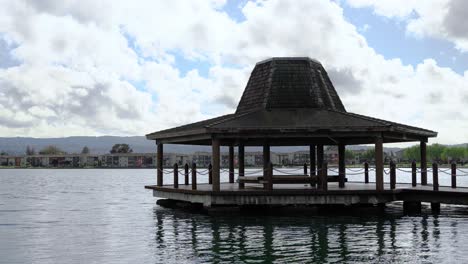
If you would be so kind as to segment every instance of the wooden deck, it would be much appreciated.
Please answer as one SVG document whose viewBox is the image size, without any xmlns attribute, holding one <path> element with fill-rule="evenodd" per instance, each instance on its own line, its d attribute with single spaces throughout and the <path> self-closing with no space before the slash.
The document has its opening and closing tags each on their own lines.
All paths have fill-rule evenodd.
<svg viewBox="0 0 468 264">
<path fill-rule="evenodd" d="M 201 203 L 207 207 L 219 205 L 224 206 L 229 205 L 233 206 L 252 205 L 304 205 L 337 204 L 349 205 L 354 204 L 377 204 L 395 201 L 405 201 L 438 203 L 457 204 L 468 204 L 468 188 L 459 187 L 455 188 L 440 186 L 438 191 L 434 191 L 432 185 L 429 185 L 412 187 L 411 184 L 397 184 L 395 189 L 391 190 L 389 184 L 384 184 L 384 191 L 377 191 L 375 183 L 371 183 L 347 182 L 344 188 L 339 188 L 337 183 L 329 183 L 327 191 L 319 190 L 307 184 L 275 184 L 273 190 L 269 191 L 263 189 L 263 185 L 259 184 L 246 184 L 245 189 L 239 189 L 238 183 L 221 183 L 221 190 L 213 193 L 211 184 L 197 184 L 197 190 L 192 190 L 192 185 L 180 185 L 177 189 L 170 185 L 165 185 L 161 187 L 152 185 L 144 187 L 153 190 L 153 196 L 157 197 L 183 201 L 194 203 Z"/>
</svg>

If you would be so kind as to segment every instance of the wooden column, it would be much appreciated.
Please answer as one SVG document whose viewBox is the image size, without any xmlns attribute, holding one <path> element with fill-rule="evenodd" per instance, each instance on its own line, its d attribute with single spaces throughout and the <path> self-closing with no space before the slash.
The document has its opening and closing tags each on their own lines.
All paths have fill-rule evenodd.
<svg viewBox="0 0 468 264">
<path fill-rule="evenodd" d="M 273 190 L 273 164 L 270 162 L 269 161 L 266 167 L 266 174 L 264 178 L 264 189 L 267 190 Z"/>
<path fill-rule="evenodd" d="M 184 167 L 185 172 L 185 176 L 184 183 L 185 185 L 189 185 L 189 166 L 187 162 Z"/>
<path fill-rule="evenodd" d="M 245 157 L 244 159 L 245 150 L 244 145 L 241 143 L 239 143 L 238 150 L 238 159 L 239 173 L 239 177 L 244 177 L 245 173 Z M 245 186 L 243 182 L 242 184 L 239 180 L 239 189 L 243 189 Z"/>
<path fill-rule="evenodd" d="M 432 165 L 433 173 L 433 189 L 434 191 L 438 191 L 439 190 L 438 173 L 438 165 L 435 161 Z"/>
<path fill-rule="evenodd" d="M 380 191 L 384 190 L 384 186 L 383 155 L 383 137 L 379 137 L 375 139 L 375 165 L 376 169 L 375 173 L 376 181 L 376 191 Z"/>
<path fill-rule="evenodd" d="M 345 168 L 345 145 L 343 144 L 339 144 L 338 146 L 339 164 L 339 177 L 338 175 L 339 181 L 339 188 L 344 188 L 345 186 L 345 173 L 346 175 Z"/>
<path fill-rule="evenodd" d="M 310 159 L 310 174 L 311 176 L 315 176 L 316 174 L 316 145 L 310 145 L 310 151 L 309 149 Z"/>
<path fill-rule="evenodd" d="M 365 177 L 364 181 L 365 183 L 369 183 L 369 166 L 368 162 L 365 162 L 364 165 L 364 179 Z"/>
<path fill-rule="evenodd" d="M 196 163 L 192 163 L 192 190 L 196 190 L 197 188 L 197 184 L 196 167 Z"/>
<path fill-rule="evenodd" d="M 212 175 L 213 179 L 212 180 L 212 190 L 215 191 L 220 191 L 220 140 L 216 138 L 212 138 L 212 164 L 213 168 Z"/>
<path fill-rule="evenodd" d="M 178 187 L 178 165 L 176 162 L 173 167 L 173 184 L 175 189 L 179 188 Z"/>
<path fill-rule="evenodd" d="M 234 183 L 234 148 L 231 144 L 231 146 L 229 146 L 229 183 Z"/>
<path fill-rule="evenodd" d="M 323 162 L 322 165 L 322 170 L 320 172 L 321 178 L 320 185 L 320 189 L 324 191 L 327 191 L 328 189 L 328 167 L 327 162 Z"/>
<path fill-rule="evenodd" d="M 417 183 L 417 172 L 416 161 L 413 160 L 411 167 L 412 167 L 412 187 L 416 187 Z"/>
<path fill-rule="evenodd" d="M 392 160 L 389 165 L 390 169 L 390 189 L 395 189 L 396 187 L 396 166 L 394 162 Z"/>
<path fill-rule="evenodd" d="M 304 175 L 307 176 L 308 174 L 308 172 L 307 163 L 304 163 L 303 166 Z"/>
<path fill-rule="evenodd" d="M 264 143 L 263 148 L 263 167 L 264 171 L 263 172 L 264 177 L 268 176 L 267 175 L 268 164 L 270 163 L 270 145 L 268 143 Z"/>
<path fill-rule="evenodd" d="M 212 184 L 212 174 L 213 170 L 212 168 L 212 164 L 210 163 L 208 167 L 208 183 L 211 184 Z"/>
<path fill-rule="evenodd" d="M 457 183 L 456 174 L 456 164 L 457 163 L 453 162 L 451 164 L 451 186 L 452 188 L 456 188 Z"/>
<path fill-rule="evenodd" d="M 163 144 L 159 143 L 157 143 L 157 186 L 163 186 Z"/>
<path fill-rule="evenodd" d="M 421 185 L 427 185 L 427 159 L 426 146 L 426 142 L 422 141 L 420 142 L 421 168 Z"/>
<path fill-rule="evenodd" d="M 324 146 L 322 145 L 317 145 L 317 150 L 316 148 L 317 156 L 317 175 L 322 175 L 321 171 L 322 171 L 324 160 Z M 322 177 L 317 177 L 317 183 L 320 188 L 321 185 Z"/>
</svg>

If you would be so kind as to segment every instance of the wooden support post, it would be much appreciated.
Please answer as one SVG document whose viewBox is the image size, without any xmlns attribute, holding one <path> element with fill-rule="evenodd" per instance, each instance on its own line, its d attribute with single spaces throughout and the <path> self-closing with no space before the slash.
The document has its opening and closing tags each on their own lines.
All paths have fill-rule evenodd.
<svg viewBox="0 0 468 264">
<path fill-rule="evenodd" d="M 417 183 L 417 172 L 416 161 L 413 160 L 411 167 L 412 169 L 412 186 L 415 187 L 416 187 Z"/>
<path fill-rule="evenodd" d="M 268 164 L 270 163 L 270 145 L 267 143 L 266 142 L 263 146 L 263 170 L 264 168 L 263 174 L 265 178 L 267 175 Z"/>
<path fill-rule="evenodd" d="M 192 190 L 196 190 L 197 188 L 197 182 L 196 167 L 196 163 L 192 163 Z"/>
<path fill-rule="evenodd" d="M 212 164 L 210 163 L 208 167 L 208 183 L 211 184 L 212 184 L 212 170 L 213 172 L 212 168 Z"/>
<path fill-rule="evenodd" d="M 173 174 L 174 173 L 173 177 L 174 179 L 173 178 L 174 188 L 177 189 L 178 187 L 178 165 L 179 164 L 175 163 L 173 168 L 174 170 Z"/>
<path fill-rule="evenodd" d="M 157 145 L 157 186 L 163 186 L 163 144 L 159 143 Z"/>
<path fill-rule="evenodd" d="M 322 145 L 317 145 L 317 175 L 321 176 L 322 175 L 321 171 L 322 172 L 324 160 L 324 146 Z M 317 177 L 317 183 L 320 188 L 322 188 L 322 177 Z"/>
<path fill-rule="evenodd" d="M 188 177 L 188 163 L 185 163 L 184 169 L 185 171 L 185 177 L 184 181 L 185 180 L 184 184 L 187 185 L 188 185 L 189 180 Z"/>
<path fill-rule="evenodd" d="M 427 155 L 426 146 L 426 142 L 422 141 L 420 143 L 420 147 L 421 165 L 421 185 L 427 185 Z"/>
<path fill-rule="evenodd" d="M 307 163 L 304 163 L 303 167 L 304 171 L 304 175 L 307 176 L 308 174 L 308 172 Z"/>
<path fill-rule="evenodd" d="M 365 183 L 369 183 L 369 166 L 368 162 L 365 162 L 364 165 L 364 177 L 365 179 L 364 178 Z"/>
<path fill-rule="evenodd" d="M 229 183 L 234 183 L 234 148 L 231 144 L 231 146 L 229 146 Z"/>
<path fill-rule="evenodd" d="M 326 191 L 328 190 L 328 167 L 327 162 L 323 162 L 322 165 L 321 174 L 320 172 L 321 177 L 321 181 L 320 179 L 321 185 L 321 190 Z"/>
<path fill-rule="evenodd" d="M 273 190 L 273 164 L 270 162 L 267 164 L 266 175 L 264 178 L 264 189 L 267 190 Z"/>
<path fill-rule="evenodd" d="M 382 137 L 378 137 L 375 141 L 375 165 L 376 169 L 375 173 L 376 179 L 376 191 L 380 191 L 384 190 L 384 178 L 383 157 L 383 139 Z"/>
<path fill-rule="evenodd" d="M 239 173 L 239 177 L 244 177 L 245 175 L 245 168 L 244 164 L 245 160 L 244 155 L 245 151 L 244 146 L 241 142 L 238 147 L 238 159 Z M 243 182 L 242 184 L 239 180 L 239 189 L 244 189 L 245 185 Z"/>
<path fill-rule="evenodd" d="M 340 143 L 338 146 L 339 164 L 339 174 L 338 178 L 339 182 L 339 188 L 344 188 L 345 186 L 345 173 L 346 175 L 345 166 L 345 145 Z"/>
<path fill-rule="evenodd" d="M 392 160 L 390 163 L 390 187 L 392 190 L 396 188 L 396 166 L 394 162 Z"/>
<path fill-rule="evenodd" d="M 310 174 L 311 176 L 315 176 L 316 174 L 316 146 L 314 145 L 310 145 L 309 155 L 310 157 Z"/>
<path fill-rule="evenodd" d="M 438 165 L 435 161 L 432 165 L 433 173 L 433 189 L 434 191 L 438 191 L 439 190 L 438 175 Z"/>
<path fill-rule="evenodd" d="M 310 145 L 309 153 L 310 159 L 310 171 L 311 183 L 311 187 L 315 187 L 316 186 L 316 182 L 315 177 L 317 175 L 316 172 L 316 146 L 314 145 Z"/>
<path fill-rule="evenodd" d="M 452 188 L 456 188 L 457 183 L 456 174 L 456 164 L 457 163 L 453 162 L 451 164 L 451 186 Z"/>
<path fill-rule="evenodd" d="M 213 165 L 212 171 L 213 169 L 212 176 L 212 190 L 215 191 L 220 191 L 220 140 L 217 138 L 213 138 L 212 141 L 212 167 Z"/>
</svg>

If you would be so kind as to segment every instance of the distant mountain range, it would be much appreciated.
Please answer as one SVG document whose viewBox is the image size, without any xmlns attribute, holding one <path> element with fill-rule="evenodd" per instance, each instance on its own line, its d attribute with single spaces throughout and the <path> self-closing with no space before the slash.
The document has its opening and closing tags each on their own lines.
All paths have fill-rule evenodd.
<svg viewBox="0 0 468 264">
<path fill-rule="evenodd" d="M 88 146 L 91 153 L 100 154 L 108 153 L 114 144 L 122 143 L 129 144 L 134 152 L 145 153 L 152 153 L 156 152 L 156 147 L 153 141 L 148 140 L 143 136 L 122 137 L 114 136 L 106 136 L 94 137 L 79 136 L 75 137 L 53 138 L 38 138 L 20 137 L 0 138 L 0 150 L 11 155 L 21 155 L 25 154 L 27 146 L 33 147 L 37 152 L 46 146 L 53 145 L 69 153 L 80 153 L 84 146 Z M 164 150 L 165 152 L 180 153 L 192 153 L 196 151 L 211 151 L 210 146 L 175 145 L 167 144 Z M 281 152 L 290 152 L 308 149 L 304 147 L 272 147 L 272 151 Z M 368 146 L 350 146 L 346 148 L 354 150 L 365 149 L 371 148 Z M 247 148 L 246 151 L 261 151 L 261 148 L 256 147 L 254 148 Z M 386 151 L 391 151 L 396 152 L 402 148 L 386 148 Z M 467 143 L 457 145 L 467 145 Z M 227 151 L 227 149 L 222 149 L 222 151 Z"/>
</svg>

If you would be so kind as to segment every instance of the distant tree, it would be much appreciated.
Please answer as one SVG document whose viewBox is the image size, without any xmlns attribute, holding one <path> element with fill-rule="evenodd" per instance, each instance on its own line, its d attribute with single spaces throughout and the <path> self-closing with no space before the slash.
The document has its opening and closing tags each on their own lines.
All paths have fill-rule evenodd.
<svg viewBox="0 0 468 264">
<path fill-rule="evenodd" d="M 110 151 L 110 153 L 114 154 L 115 153 L 132 153 L 133 151 L 129 146 L 128 144 L 115 144 Z"/>
<path fill-rule="evenodd" d="M 414 161 L 412 160 L 420 161 L 421 154 L 420 151 L 420 147 L 419 145 L 415 145 L 405 149 L 403 152 L 403 158 L 409 161 Z"/>
<path fill-rule="evenodd" d="M 90 152 L 89 148 L 86 146 L 84 147 L 83 148 L 81 152 L 81 154 L 89 154 Z"/>
<path fill-rule="evenodd" d="M 351 160 L 355 159 L 355 155 L 354 151 L 347 149 L 345 151 L 345 157 L 347 160 Z"/>
<path fill-rule="evenodd" d="M 428 161 L 436 161 L 438 162 L 442 160 L 442 155 L 445 150 L 447 147 L 443 145 L 439 144 L 432 144 L 427 147 L 427 157 Z"/>
<path fill-rule="evenodd" d="M 442 159 L 448 162 L 453 161 L 457 161 L 466 158 L 467 150 L 465 147 L 447 147 L 442 154 Z"/>
<path fill-rule="evenodd" d="M 9 154 L 7 152 L 3 151 L 1 151 L 0 154 L 0 156 L 6 156 Z"/>
<path fill-rule="evenodd" d="M 51 145 L 48 146 L 44 148 L 39 151 L 39 154 L 46 155 L 53 155 L 62 154 L 66 154 L 66 152 L 62 150 L 55 146 Z"/>
<path fill-rule="evenodd" d="M 26 155 L 30 156 L 31 155 L 35 155 L 36 153 L 35 149 L 33 148 L 35 147 L 31 147 L 28 145 L 26 149 Z"/>
<path fill-rule="evenodd" d="M 372 148 L 367 150 L 362 154 L 362 158 L 365 160 L 370 161 L 374 159 L 375 157 L 375 150 L 376 149 Z"/>
</svg>

